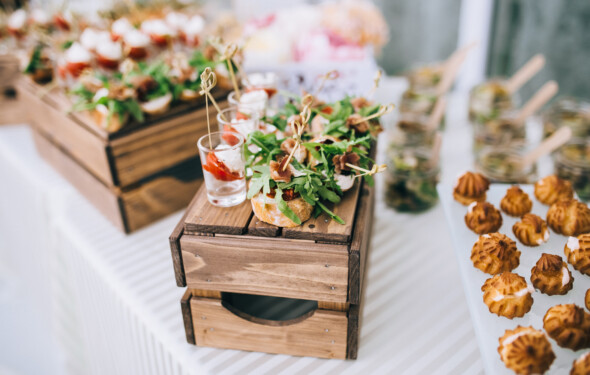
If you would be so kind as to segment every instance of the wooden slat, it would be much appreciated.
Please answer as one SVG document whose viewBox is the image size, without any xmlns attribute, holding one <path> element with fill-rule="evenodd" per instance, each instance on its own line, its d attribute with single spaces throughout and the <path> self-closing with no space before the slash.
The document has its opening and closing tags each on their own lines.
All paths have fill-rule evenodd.
<svg viewBox="0 0 590 375">
<path fill-rule="evenodd" d="M 192 292 L 192 295 L 196 297 L 211 298 L 221 299 L 223 294 L 219 291 L 206 290 L 192 289 L 187 289 Z"/>
<path fill-rule="evenodd" d="M 359 199 L 359 207 L 352 240 L 350 247 L 349 264 L 349 302 L 352 304 L 359 304 L 361 296 L 361 280 L 363 276 L 365 264 L 370 242 L 372 218 L 374 202 L 373 197 L 373 189 L 364 184 Z"/>
<path fill-rule="evenodd" d="M 304 223 L 300 226 L 292 228 L 283 228 L 282 235 L 287 238 L 310 239 L 319 241 L 330 242 L 348 243 L 350 240 L 354 223 L 359 190 L 361 183 L 357 181 L 354 187 L 345 193 L 341 202 L 330 208 L 337 215 L 345 221 L 344 225 L 338 223 L 323 213 L 316 218 L 312 218 Z"/>
<path fill-rule="evenodd" d="M 29 118 L 28 113 L 23 101 L 18 94 L 14 97 L 10 96 L 6 96 L 0 93 L 0 125 L 4 125 L 25 124 L 29 122 Z"/>
<path fill-rule="evenodd" d="M 72 157 L 61 150 L 44 135 L 41 130 L 34 128 L 33 134 L 36 146 L 38 151 L 45 160 L 49 163 L 63 176 L 105 216 L 110 221 L 122 231 L 126 230 L 120 210 L 119 199 L 114 192 L 104 185 L 91 174 L 72 159 Z"/>
<path fill-rule="evenodd" d="M 189 212 L 187 215 L 184 226 L 185 233 L 193 233 L 232 234 L 239 235 L 245 233 L 252 213 L 251 205 L 248 200 L 237 206 L 226 208 L 222 208 L 211 205 L 207 199 L 205 183 L 203 184 L 196 195 L 200 196 L 195 200 L 195 204 L 189 208 Z"/>
<path fill-rule="evenodd" d="M 202 182 L 200 164 L 196 157 L 174 167 L 161 172 L 128 191 L 124 191 L 120 193 L 122 209 L 123 209 L 127 232 L 132 232 L 185 207 L 195 195 Z"/>
<path fill-rule="evenodd" d="M 347 344 L 347 350 L 346 359 L 357 359 L 359 338 L 360 332 L 360 305 L 351 305 L 348 314 L 348 321 Z"/>
<path fill-rule="evenodd" d="M 323 358 L 345 358 L 347 341 L 347 318 L 346 313 L 326 310 L 317 310 L 306 319 L 291 325 L 281 326 L 269 326 L 249 321 L 235 315 L 226 309 L 220 300 L 192 297 L 190 301 L 196 340 L 196 345 L 213 347 L 286 354 L 300 356 L 313 356 Z"/>
<path fill-rule="evenodd" d="M 185 330 L 185 334 L 187 342 L 194 345 L 196 344 L 194 333 L 195 333 L 192 316 L 191 307 L 190 301 L 192 297 L 191 290 L 187 289 L 182 297 L 180 302 L 182 315 L 183 317 L 183 322 Z"/>
<path fill-rule="evenodd" d="M 112 141 L 110 150 L 116 180 L 120 186 L 126 186 L 134 183 L 161 170 L 171 167 L 184 160 L 198 156 L 197 140 L 207 133 L 206 110 L 202 108 L 170 119 L 144 129 L 139 129 L 135 132 L 125 137 Z M 215 108 L 210 106 L 210 114 L 213 122 L 215 114 Z"/>
<path fill-rule="evenodd" d="M 318 301 L 318 308 L 321 309 L 337 311 L 345 311 L 345 312 L 349 310 L 350 304 L 347 302 L 336 302 Z"/>
<path fill-rule="evenodd" d="M 32 108 L 29 112 L 30 121 L 36 126 L 44 132 L 44 134 L 57 144 L 106 185 L 110 186 L 114 186 L 114 182 L 106 152 L 106 144 L 104 140 L 100 139 L 59 110 L 48 104 L 39 98 L 36 91 L 32 91 L 31 87 L 27 87 L 25 80 L 19 80 L 18 91 L 27 108 Z"/>
<path fill-rule="evenodd" d="M 186 282 L 189 288 L 262 295 L 334 302 L 346 302 L 348 294 L 348 246 L 318 244 L 268 238 L 247 238 L 189 236 L 183 235 L 180 240 Z"/>
<path fill-rule="evenodd" d="M 275 237 L 279 236 L 281 232 L 281 228 L 261 221 L 253 214 L 248 226 L 247 233 L 252 236 L 269 237 Z"/>
</svg>

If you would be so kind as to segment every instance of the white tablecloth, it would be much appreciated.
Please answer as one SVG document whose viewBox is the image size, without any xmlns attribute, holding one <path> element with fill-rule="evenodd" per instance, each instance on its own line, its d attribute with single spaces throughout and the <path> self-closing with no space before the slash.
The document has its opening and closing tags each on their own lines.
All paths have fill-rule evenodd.
<svg viewBox="0 0 590 375">
<path fill-rule="evenodd" d="M 29 129 L 21 126 L 0 127 L 0 171 L 2 178 L 0 197 L 0 258 L 16 274 L 19 283 L 35 288 L 45 306 L 50 306 L 47 313 L 65 358 L 63 362 L 67 372 L 90 374 L 327 374 L 389 373 L 404 374 L 474 374 L 483 372 L 482 365 L 441 205 L 419 215 L 400 214 L 386 208 L 382 200 L 382 180 L 377 181 L 377 199 L 371 252 L 369 256 L 365 302 L 363 313 L 358 357 L 356 361 L 327 360 L 195 347 L 186 343 L 179 301 L 184 290 L 175 286 L 168 237 L 181 216 L 180 212 L 130 235 L 121 234 L 34 152 Z M 465 95 L 451 97 L 443 146 L 443 181 L 450 182 L 461 171 L 471 167 L 470 134 L 465 117 Z M 403 88 L 400 80 L 389 80 L 380 88 L 379 98 L 395 100 Z"/>
</svg>

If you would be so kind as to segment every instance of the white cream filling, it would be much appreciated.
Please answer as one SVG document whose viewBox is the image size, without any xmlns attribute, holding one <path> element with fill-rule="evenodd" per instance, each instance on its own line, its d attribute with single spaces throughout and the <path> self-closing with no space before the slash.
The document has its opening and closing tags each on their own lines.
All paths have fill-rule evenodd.
<svg viewBox="0 0 590 375">
<path fill-rule="evenodd" d="M 222 151 L 231 148 L 231 146 L 222 144 L 223 145 L 219 145 L 214 149 L 217 150 L 215 154 L 220 161 L 232 171 L 238 172 L 244 169 L 244 163 L 240 152 L 241 148 L 224 151 Z"/>
<path fill-rule="evenodd" d="M 134 28 L 132 24 L 125 18 L 121 18 L 115 21 L 114 21 L 111 27 L 111 29 L 112 33 L 118 36 L 123 36 L 128 32 L 129 32 L 135 29 Z"/>
<path fill-rule="evenodd" d="M 194 15 L 196 16 L 191 17 L 189 21 L 185 24 L 183 28 L 183 32 L 188 36 L 193 37 L 199 34 L 204 30 L 205 27 L 205 23 L 204 18 L 198 15 Z"/>
<path fill-rule="evenodd" d="M 576 251 L 579 250 L 580 247 L 578 238 L 570 236 L 568 239 L 567 243 L 567 247 L 572 251 Z"/>
<path fill-rule="evenodd" d="M 125 44 L 133 48 L 145 48 L 149 45 L 150 41 L 150 37 L 140 31 L 135 29 L 134 29 L 125 34 L 124 39 Z"/>
<path fill-rule="evenodd" d="M 569 272 L 567 268 L 568 267 L 563 267 L 562 270 L 562 286 L 564 286 L 568 284 L 570 280 Z"/>
<path fill-rule="evenodd" d="M 488 239 L 486 238 L 490 238 L 492 237 L 488 234 L 484 234 L 483 236 L 482 234 L 482 237 Z"/>
<path fill-rule="evenodd" d="M 548 230 L 545 230 L 543 237 L 544 238 L 540 238 L 537 240 L 537 244 L 540 245 L 548 241 L 550 235 Z"/>
<path fill-rule="evenodd" d="M 102 57 L 114 61 L 118 61 L 122 59 L 123 54 L 121 44 L 117 42 L 107 41 L 103 41 L 98 44 L 96 49 L 98 54 Z"/>
<path fill-rule="evenodd" d="M 154 20 L 147 20 L 143 22 L 141 26 L 141 30 L 146 33 L 151 35 L 162 36 L 173 36 L 176 34 L 174 30 L 167 25 L 163 20 L 156 19 Z"/>
<path fill-rule="evenodd" d="M 500 301 L 506 298 L 519 298 L 532 293 L 534 290 L 532 286 L 528 284 L 526 285 L 528 286 L 518 291 L 511 295 L 504 295 L 500 293 L 499 293 L 491 299 L 496 302 Z"/>
<path fill-rule="evenodd" d="M 502 342 L 503 349 L 501 355 L 502 359 L 506 358 L 507 353 L 508 349 L 508 345 L 509 345 L 515 341 L 520 337 L 530 334 L 536 336 L 543 333 L 536 331 L 525 330 L 511 335 L 505 338 Z"/>
<path fill-rule="evenodd" d="M 23 9 L 19 9 L 12 13 L 7 22 L 8 29 L 9 28 L 15 30 L 19 30 L 23 28 L 25 26 L 27 18 L 27 14 L 25 10 Z"/>
<path fill-rule="evenodd" d="M 36 23 L 41 25 L 45 25 L 49 23 L 50 22 L 50 18 L 48 14 L 44 11 L 38 8 L 31 11 L 31 20 Z"/>
<path fill-rule="evenodd" d="M 67 49 L 64 56 L 66 61 L 72 63 L 89 63 L 91 59 L 91 55 L 89 51 L 83 47 L 80 43 L 74 42 L 71 47 Z"/>
<path fill-rule="evenodd" d="M 475 201 L 471 203 L 468 207 L 467 211 L 468 213 L 472 213 L 475 206 L 476 206 L 478 202 L 476 201 Z"/>
<path fill-rule="evenodd" d="M 268 97 L 267 93 L 263 90 L 250 91 L 252 92 L 242 93 L 240 99 L 239 104 L 253 110 L 260 111 L 264 110 L 267 104 Z"/>
</svg>

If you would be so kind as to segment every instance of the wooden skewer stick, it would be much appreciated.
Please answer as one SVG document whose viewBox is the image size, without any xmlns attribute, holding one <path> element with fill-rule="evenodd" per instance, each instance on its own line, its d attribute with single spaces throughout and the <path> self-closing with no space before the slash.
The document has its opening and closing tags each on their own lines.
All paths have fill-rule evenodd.
<svg viewBox="0 0 590 375">
<path fill-rule="evenodd" d="M 305 127 L 309 120 L 311 116 L 311 105 L 313 101 L 313 97 L 309 94 L 302 98 L 302 104 L 305 100 L 306 103 L 303 108 L 300 114 L 300 120 L 293 121 L 291 124 L 291 128 L 293 132 L 293 139 L 295 139 L 295 144 L 285 163 L 283 167 L 283 171 L 285 171 L 289 164 L 295 153 L 301 146 L 302 139 L 301 138 Z"/>
<path fill-rule="evenodd" d="M 381 105 L 378 111 L 375 113 L 366 117 L 357 120 L 352 124 L 359 124 L 365 121 L 367 121 L 377 117 L 380 117 L 391 112 L 392 112 L 395 107 L 395 105 L 391 103 L 387 105 Z"/>
<path fill-rule="evenodd" d="M 519 111 L 515 117 L 514 122 L 518 124 L 524 122 L 527 118 L 533 114 L 538 110 L 552 98 L 558 91 L 558 84 L 554 81 L 549 81 L 542 86 L 533 96 Z"/>
<path fill-rule="evenodd" d="M 443 95 L 438 98 L 430 115 L 427 121 L 426 126 L 426 130 L 436 129 L 440 123 L 446 109 L 446 96 Z"/>
<path fill-rule="evenodd" d="M 233 66 L 234 63 L 233 58 L 237 51 L 237 45 L 234 43 L 227 45 L 222 56 L 222 60 L 226 61 L 232 82 L 238 101 L 240 100 L 241 95 L 238 84 L 236 78 Z"/>
<path fill-rule="evenodd" d="M 200 76 L 201 80 L 201 85 L 200 95 L 206 95 L 205 101 L 206 103 L 206 112 L 210 149 L 212 149 L 212 143 L 210 125 L 208 105 L 208 100 L 211 100 L 216 109 L 218 113 L 224 121 L 228 121 L 226 119 L 214 98 L 209 91 L 217 84 L 217 79 L 215 74 L 208 66 Z"/>
<path fill-rule="evenodd" d="M 471 43 L 466 46 L 459 49 L 452 54 L 445 62 L 441 80 L 437 86 L 435 91 L 438 96 L 445 94 L 451 87 L 460 68 L 467 56 L 469 51 L 479 43 L 477 41 Z"/>
<path fill-rule="evenodd" d="M 382 76 L 382 71 L 383 70 L 379 69 L 376 74 L 373 80 L 373 86 L 369 93 L 367 94 L 367 98 L 370 99 L 373 97 L 376 91 L 379 86 L 380 80 Z"/>
<path fill-rule="evenodd" d="M 332 70 L 323 75 L 321 78 L 320 84 L 317 90 L 316 89 L 313 95 L 315 98 L 322 91 L 326 82 L 326 81 L 331 80 L 337 79 L 339 76 L 339 74 L 337 70 Z"/>
<path fill-rule="evenodd" d="M 514 74 L 507 81 L 505 85 L 505 89 L 511 94 L 517 91 L 537 73 L 542 69 L 545 64 L 545 58 L 542 54 L 538 54 L 534 56 Z"/>
<path fill-rule="evenodd" d="M 524 156 L 521 162 L 521 165 L 523 169 L 527 168 L 533 164 L 541 157 L 550 153 L 564 144 L 568 142 L 572 135 L 572 131 L 570 127 L 564 126 L 559 129 L 553 134 L 542 142 L 541 144 L 531 151 Z"/>
<path fill-rule="evenodd" d="M 346 163 L 345 165 L 352 169 L 362 172 L 363 173 L 359 173 L 355 174 L 355 178 L 357 177 L 361 177 L 367 175 L 371 175 L 371 176 L 377 173 L 381 173 L 387 169 L 387 166 L 384 164 L 379 165 L 375 163 L 371 169 L 371 170 L 366 169 L 352 164 L 350 163 Z"/>
</svg>

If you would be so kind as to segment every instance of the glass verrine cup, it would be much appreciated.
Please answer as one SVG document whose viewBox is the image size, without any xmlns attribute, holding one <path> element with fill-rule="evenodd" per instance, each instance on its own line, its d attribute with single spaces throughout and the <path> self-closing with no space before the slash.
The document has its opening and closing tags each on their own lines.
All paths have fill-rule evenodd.
<svg viewBox="0 0 590 375">
<path fill-rule="evenodd" d="M 224 133 L 231 132 L 240 134 L 245 138 L 247 138 L 249 134 L 259 129 L 259 120 L 258 113 L 247 108 L 238 109 L 236 106 L 232 106 L 223 110 L 217 115 L 217 119 L 219 126 L 219 131 Z M 228 138 L 229 134 L 225 134 L 224 137 Z"/>
<path fill-rule="evenodd" d="M 514 109 L 514 96 L 510 94 L 505 87 L 505 81 L 500 79 L 493 79 L 475 86 L 470 92 L 469 99 L 469 121 L 476 123 L 484 123 L 498 118 L 504 112 Z"/>
<path fill-rule="evenodd" d="M 398 121 L 394 126 L 390 133 L 390 141 L 393 145 L 416 146 L 431 146 L 438 131 L 438 127 L 432 128 L 428 126 L 428 116 L 421 114 L 407 112 L 409 113 L 401 113 Z"/>
<path fill-rule="evenodd" d="M 526 121 L 516 121 L 515 112 L 507 112 L 494 119 L 489 120 L 483 123 L 477 122 L 474 123 L 473 132 L 474 136 L 473 143 L 473 148 L 475 155 L 487 146 L 504 146 L 522 147 L 526 142 Z"/>
<path fill-rule="evenodd" d="M 230 106 L 234 106 L 238 108 L 240 112 L 247 113 L 256 113 L 260 119 L 266 114 L 266 110 L 268 106 L 268 96 L 265 90 L 256 90 L 249 92 L 242 92 L 239 99 L 235 91 L 230 92 L 228 96 L 228 101 Z"/>
<path fill-rule="evenodd" d="M 546 111 L 542 114 L 543 128 L 543 134 L 544 138 L 548 137 L 561 127 L 566 126 L 572 128 L 572 137 L 579 138 L 583 138 L 590 137 L 590 103 L 572 98 L 565 98 L 559 100 L 555 103 Z"/>
<path fill-rule="evenodd" d="M 522 161 L 524 154 L 524 148 L 516 147 L 490 146 L 482 150 L 476 158 L 475 164 L 476 170 L 484 175 L 493 182 L 506 183 L 515 183 L 524 184 L 533 183 L 537 177 L 537 171 L 536 164 L 526 167 L 522 166 Z"/>
<path fill-rule="evenodd" d="M 271 107 L 276 107 L 276 103 L 278 98 L 277 91 L 278 93 L 278 81 L 279 79 L 277 74 L 273 72 L 258 72 L 256 73 L 251 73 L 247 75 L 247 79 L 245 78 L 242 79 L 242 84 L 246 92 L 251 92 L 259 90 L 264 90 L 268 97 L 268 105 Z"/>
<path fill-rule="evenodd" d="M 570 181 L 579 198 L 585 201 L 590 201 L 590 139 L 585 139 L 577 138 L 571 140 L 566 144 L 558 149 L 553 155 L 554 166 L 555 174 L 561 178 Z"/>
<path fill-rule="evenodd" d="M 435 63 L 433 64 L 420 64 L 415 66 L 409 71 L 405 75 L 408 79 L 411 89 L 431 89 L 437 86 L 441 80 L 444 68 L 444 64 L 440 63 Z"/>
<path fill-rule="evenodd" d="M 213 132 L 200 138 L 198 144 L 208 200 L 212 205 L 223 207 L 229 207 L 237 205 L 243 202 L 246 198 L 245 162 L 243 148 L 245 139 L 240 133 L 228 132 Z"/>
<path fill-rule="evenodd" d="M 438 99 L 438 96 L 436 92 L 436 87 L 431 87 L 427 88 L 419 88 L 414 89 L 410 88 L 405 91 L 402 95 L 400 106 L 400 114 L 410 113 L 427 116 L 431 114 Z M 444 129 L 445 125 L 445 117 L 444 114 L 439 125 L 440 129 Z"/>
</svg>

